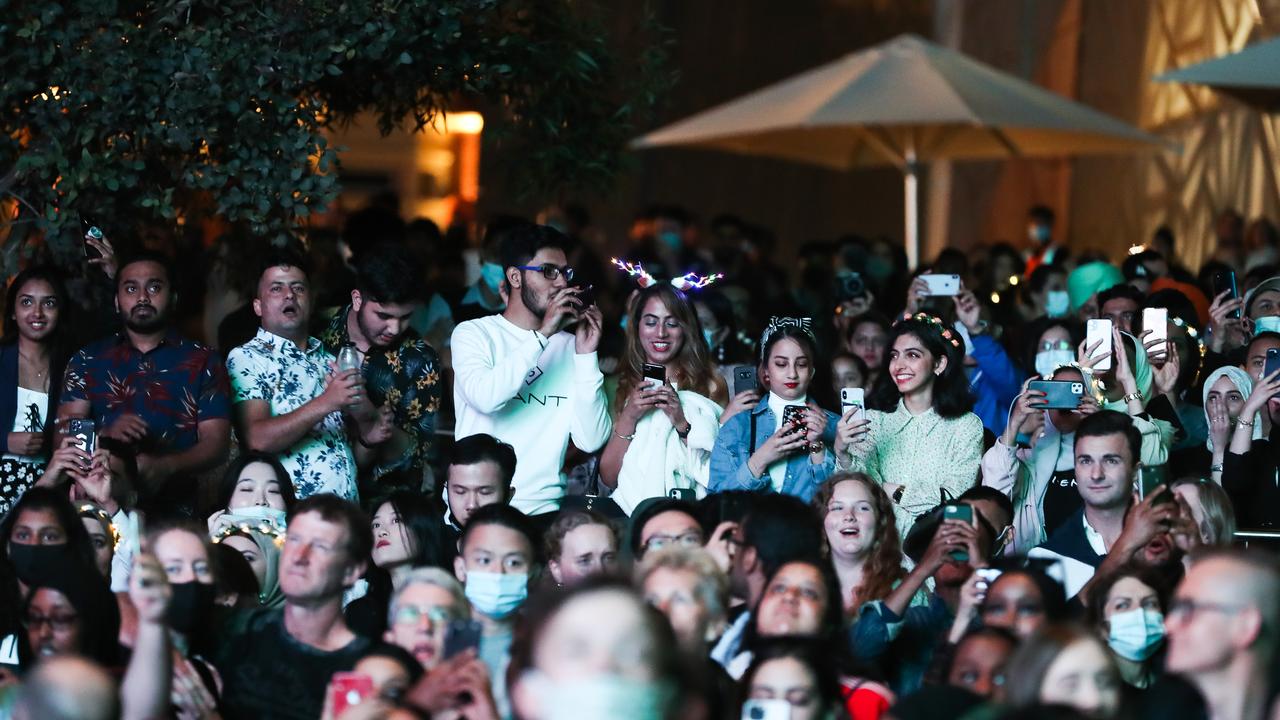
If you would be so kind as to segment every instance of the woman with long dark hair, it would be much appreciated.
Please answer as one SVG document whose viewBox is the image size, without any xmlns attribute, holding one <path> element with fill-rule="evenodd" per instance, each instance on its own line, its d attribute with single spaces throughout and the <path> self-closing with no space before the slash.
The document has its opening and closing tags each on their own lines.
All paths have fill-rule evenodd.
<svg viewBox="0 0 1280 720">
<path fill-rule="evenodd" d="M 836 415 L 822 409 L 811 399 L 810 388 L 814 378 L 817 355 L 817 344 L 806 319 L 774 317 L 764 335 L 758 376 L 766 394 L 753 408 L 733 416 L 721 428 L 711 457 L 711 490 L 761 490 L 794 495 L 807 502 L 830 473 L 833 465 L 828 446 Z"/>
<path fill-rule="evenodd" d="M 710 457 L 720 426 L 721 404 L 728 400 L 727 388 L 710 356 L 694 309 L 686 295 L 667 283 L 656 283 L 638 291 L 630 306 L 626 331 L 627 339 L 614 406 L 614 428 L 600 458 L 600 480 L 614 490 L 611 496 L 627 514 L 646 498 L 667 496 L 672 490 L 693 491 L 699 496 L 705 495 L 709 482 Z M 645 365 L 663 366 L 664 381 L 644 376 Z"/>
<path fill-rule="evenodd" d="M 0 514 L 6 512 L 21 495 L 39 479 L 53 448 L 55 437 L 53 431 L 62 377 L 68 354 L 68 297 L 60 275 L 52 267 L 36 266 L 20 272 L 10 284 L 6 296 L 4 334 L 0 341 L 0 428 L 8 431 L 0 433 Z"/>
<path fill-rule="evenodd" d="M 957 497 L 976 482 L 983 445 L 983 424 L 972 412 L 973 401 L 963 367 L 964 351 L 959 336 L 936 317 L 919 313 L 902 317 L 892 328 L 885 364 L 868 406 L 864 420 L 852 409 L 838 422 L 835 445 L 838 467 L 864 472 L 881 484 L 894 503 L 899 532 L 904 535 L 917 516 L 938 505 L 941 488 Z"/>
<path fill-rule="evenodd" d="M 368 637 L 381 637 L 387 626 L 386 612 L 395 580 L 414 568 L 424 566 L 451 567 L 453 553 L 442 522 L 443 509 L 422 495 L 409 491 L 396 491 L 378 504 L 372 519 L 373 548 L 370 566 L 365 578 L 368 583 L 368 593 L 348 604 L 345 611 L 348 622 L 354 630 Z"/>
</svg>

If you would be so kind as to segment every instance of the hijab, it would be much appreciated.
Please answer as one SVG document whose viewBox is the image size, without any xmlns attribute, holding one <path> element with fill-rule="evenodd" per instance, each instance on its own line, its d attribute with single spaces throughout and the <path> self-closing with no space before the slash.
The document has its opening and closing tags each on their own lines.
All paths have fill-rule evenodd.
<svg viewBox="0 0 1280 720">
<path fill-rule="evenodd" d="M 1203 386 L 1202 396 L 1205 415 L 1208 421 L 1208 397 L 1211 389 L 1218 379 L 1226 376 L 1245 399 L 1249 397 L 1253 389 L 1253 380 L 1244 370 L 1234 366 L 1224 366 L 1211 373 L 1207 378 Z M 1261 412 L 1254 415 L 1253 439 L 1260 439 L 1263 433 Z M 1212 454 L 1214 450 L 1211 436 L 1206 441 L 1206 447 Z"/>
</svg>

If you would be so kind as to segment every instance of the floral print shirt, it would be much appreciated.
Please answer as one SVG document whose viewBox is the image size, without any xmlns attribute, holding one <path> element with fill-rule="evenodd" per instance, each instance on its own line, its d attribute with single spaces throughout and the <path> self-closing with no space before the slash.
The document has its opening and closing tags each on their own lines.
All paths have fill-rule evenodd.
<svg viewBox="0 0 1280 720">
<path fill-rule="evenodd" d="M 148 453 L 170 453 L 189 449 L 199 442 L 198 424 L 203 420 L 228 419 L 230 414 L 229 391 L 224 365 L 216 352 L 170 331 L 154 349 L 144 353 L 135 348 L 124 331 L 84 347 L 69 360 L 65 371 L 61 402 L 87 400 L 90 404 L 90 416 L 99 429 L 107 427 L 123 414 L 130 413 L 140 416 L 147 424 L 147 435 L 138 442 L 138 451 Z"/>
<path fill-rule="evenodd" d="M 403 455 L 374 469 L 375 479 L 392 471 L 405 471 L 417 481 L 412 489 L 419 490 L 433 445 L 436 417 L 441 401 L 441 383 L 440 360 L 437 352 L 411 329 L 406 331 L 398 344 L 383 351 L 371 352 L 366 355 L 361 370 L 370 399 L 375 406 L 391 403 L 395 425 L 409 436 L 409 447 Z M 352 306 L 348 305 L 336 313 L 318 339 L 329 353 L 336 355 L 344 344 L 351 341 L 347 330 L 347 319 Z"/>
<path fill-rule="evenodd" d="M 309 338 L 305 352 L 293 342 L 260 328 L 253 340 L 232 350 L 226 359 L 233 391 L 233 402 L 240 403 L 249 400 L 267 401 L 272 416 L 284 415 L 294 411 L 321 394 L 334 359 L 315 338 Z M 350 446 L 342 412 L 332 412 L 307 431 L 303 438 L 278 457 L 291 476 L 295 493 L 299 499 L 320 493 L 332 493 L 349 500 L 357 501 L 356 462 Z"/>
</svg>

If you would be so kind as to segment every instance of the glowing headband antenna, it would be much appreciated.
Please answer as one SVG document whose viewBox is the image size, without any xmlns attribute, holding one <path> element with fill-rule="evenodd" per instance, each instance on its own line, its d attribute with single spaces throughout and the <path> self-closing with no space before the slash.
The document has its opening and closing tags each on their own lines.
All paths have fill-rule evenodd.
<svg viewBox="0 0 1280 720">
<path fill-rule="evenodd" d="M 611 258 L 611 263 L 616 267 L 625 272 L 631 277 L 635 279 L 638 285 L 642 288 L 646 288 L 656 283 L 656 279 L 644 269 L 641 263 L 624 262 L 616 258 Z"/>
</svg>

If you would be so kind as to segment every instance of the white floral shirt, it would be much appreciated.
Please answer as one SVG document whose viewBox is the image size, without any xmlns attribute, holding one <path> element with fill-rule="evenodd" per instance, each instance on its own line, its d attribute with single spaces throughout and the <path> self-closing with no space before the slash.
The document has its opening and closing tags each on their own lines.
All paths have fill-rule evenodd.
<svg viewBox="0 0 1280 720">
<path fill-rule="evenodd" d="M 333 357 L 316 338 L 309 338 L 305 353 L 293 342 L 260 328 L 251 341 L 230 351 L 226 364 L 232 387 L 232 401 L 237 404 L 249 400 L 267 401 L 272 417 L 293 412 L 322 393 Z M 292 478 L 295 494 L 300 499 L 319 493 L 331 493 L 353 501 L 357 500 L 356 463 L 348 440 L 342 412 L 333 412 L 307 431 L 304 437 L 278 457 Z"/>
</svg>

